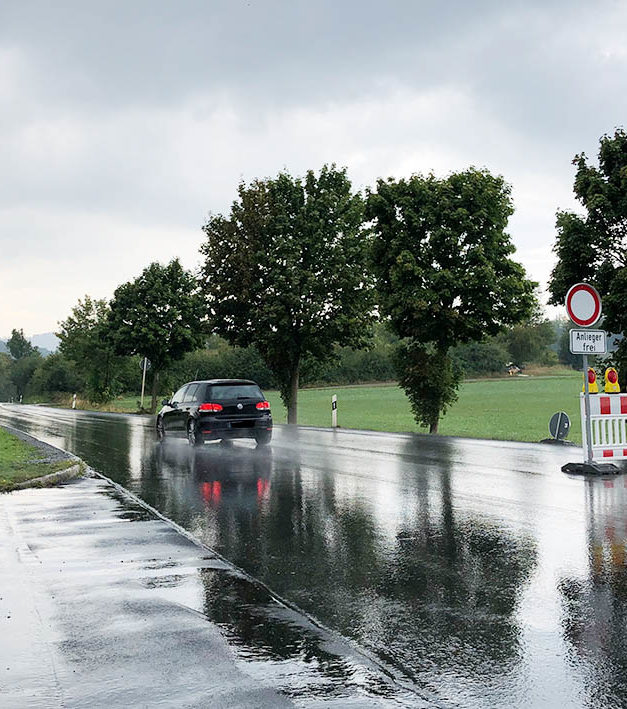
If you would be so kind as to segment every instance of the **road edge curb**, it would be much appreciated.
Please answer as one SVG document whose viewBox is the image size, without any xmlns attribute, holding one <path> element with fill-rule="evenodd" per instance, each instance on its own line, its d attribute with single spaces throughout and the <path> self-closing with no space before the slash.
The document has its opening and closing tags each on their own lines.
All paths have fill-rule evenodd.
<svg viewBox="0 0 627 709">
<path fill-rule="evenodd" d="M 63 470 L 47 474 L 47 475 L 14 484 L 9 491 L 20 490 L 31 488 L 36 488 L 51 487 L 84 476 L 86 467 L 83 461 L 79 459 L 75 464 Z"/>
<path fill-rule="evenodd" d="M 361 658 L 365 664 L 375 668 L 392 682 L 426 701 L 431 701 L 434 707 L 443 707 L 439 700 L 428 693 L 422 693 L 415 687 L 409 684 L 407 675 L 392 664 L 386 662 L 352 639 L 329 627 L 306 611 L 278 594 L 265 583 L 237 565 L 201 540 L 183 527 L 162 513 L 131 491 L 88 465 L 86 471 L 88 477 L 99 478 L 118 491 L 122 495 L 142 507 L 169 526 L 196 546 L 212 554 L 248 581 L 262 588 L 280 605 L 304 618 L 316 628 L 328 634 L 332 638 L 349 646 L 354 654 Z"/>
</svg>

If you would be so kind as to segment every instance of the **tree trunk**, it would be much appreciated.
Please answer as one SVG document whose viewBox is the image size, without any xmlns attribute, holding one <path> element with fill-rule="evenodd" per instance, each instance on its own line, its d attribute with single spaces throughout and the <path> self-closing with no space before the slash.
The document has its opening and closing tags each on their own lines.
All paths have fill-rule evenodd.
<svg viewBox="0 0 627 709">
<path fill-rule="evenodd" d="M 152 387 L 152 391 L 151 410 L 150 409 L 151 414 L 155 414 L 156 412 L 157 401 L 159 380 L 159 373 L 155 371 L 153 375 Z"/>
<path fill-rule="evenodd" d="M 429 433 L 432 434 L 438 434 L 439 417 L 436 421 L 430 424 Z"/>
<path fill-rule="evenodd" d="M 288 406 L 288 424 L 297 424 L 298 395 L 299 381 L 299 363 L 296 363 L 295 367 L 291 373 L 290 384 L 290 398 Z"/>
</svg>

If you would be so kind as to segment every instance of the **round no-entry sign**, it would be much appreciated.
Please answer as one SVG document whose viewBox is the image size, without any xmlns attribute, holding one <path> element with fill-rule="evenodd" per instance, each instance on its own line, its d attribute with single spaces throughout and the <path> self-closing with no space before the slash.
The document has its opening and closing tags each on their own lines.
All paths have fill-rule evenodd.
<svg viewBox="0 0 627 709">
<path fill-rule="evenodd" d="M 570 288 L 566 296 L 565 304 L 569 318 L 577 325 L 581 327 L 588 327 L 594 325 L 600 317 L 601 313 L 601 299 L 599 293 L 591 285 L 584 283 L 578 283 Z"/>
</svg>

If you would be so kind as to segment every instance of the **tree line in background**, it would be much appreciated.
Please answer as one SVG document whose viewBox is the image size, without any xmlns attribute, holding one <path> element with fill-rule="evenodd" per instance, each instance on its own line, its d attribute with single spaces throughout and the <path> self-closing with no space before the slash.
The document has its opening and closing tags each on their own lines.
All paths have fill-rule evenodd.
<svg viewBox="0 0 627 709">
<path fill-rule="evenodd" d="M 211 215 L 204 227 L 201 268 L 195 275 L 184 270 L 177 259 L 166 265 L 151 263 L 137 279 L 118 286 L 110 302 L 84 297 L 59 326 L 60 352 L 43 359 L 18 331 L 12 332 L 10 354 L 0 361 L 0 388 L 10 386 L 15 395 L 82 390 L 91 400 L 104 402 L 124 391 L 136 391 L 143 357 L 151 361 L 152 412 L 159 392 L 171 390 L 184 381 L 197 378 L 247 377 L 279 390 L 288 411 L 288 423 L 297 422 L 298 390 L 302 385 L 397 379 L 408 395 L 417 423 L 436 433 L 440 417 L 456 398 L 461 376 L 504 370 L 506 363 L 569 361 L 563 345 L 567 329 L 541 319 L 533 283 L 512 256 L 515 250 L 505 229 L 513 210 L 510 189 L 503 179 L 473 168 L 439 179 L 432 175 L 383 180 L 363 195 L 354 191 L 345 171 L 332 165 L 298 179 L 286 173 L 240 186 L 228 215 Z M 580 156 L 575 190 L 589 210 L 587 219 L 558 213 L 558 263 L 552 279 L 552 297 L 558 302 L 563 284 L 593 275 L 608 299 L 610 317 L 622 331 L 623 250 L 616 250 L 616 238 L 622 238 L 627 200 L 625 135 L 618 130 L 614 138 L 602 138 L 601 170 L 594 172 Z M 567 244 L 585 242 L 575 258 Z M 582 269 L 593 253 L 595 266 Z"/>
<path fill-rule="evenodd" d="M 0 354 L 0 400 L 18 400 L 20 395 L 43 401 L 69 400 L 74 392 L 96 403 L 105 403 L 123 393 L 138 394 L 141 386 L 142 361 L 140 356 L 116 356 L 80 346 L 82 354 L 81 365 L 76 365 L 79 349 L 75 341 L 68 349 L 43 356 L 27 342 L 22 331 L 12 331 L 30 347 L 26 354 Z M 510 363 L 523 368 L 529 365 L 550 366 L 559 365 L 581 367 L 580 359 L 570 354 L 568 348 L 568 327 L 565 321 L 541 320 L 518 325 L 483 341 L 457 346 L 450 351 L 456 367 L 468 378 L 505 374 Z M 336 347 L 330 360 L 323 363 L 305 360 L 301 377 L 302 387 L 392 381 L 396 379 L 395 356 L 399 340 L 384 323 L 375 323 L 372 341 L 367 349 Z M 160 392 L 171 392 L 178 388 L 181 382 L 203 378 L 227 378 L 235 375 L 256 380 L 265 389 L 277 388 L 276 379 L 255 347 L 233 347 L 218 335 L 209 335 L 201 347 L 185 354 L 182 359 L 175 361 L 161 377 Z M 90 310 L 90 300 L 86 298 L 78 308 Z"/>
</svg>

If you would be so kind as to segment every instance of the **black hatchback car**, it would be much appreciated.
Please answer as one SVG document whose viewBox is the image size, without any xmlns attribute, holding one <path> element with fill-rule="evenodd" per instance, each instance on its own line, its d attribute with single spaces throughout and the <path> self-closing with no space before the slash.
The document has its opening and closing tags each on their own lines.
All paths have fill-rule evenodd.
<svg viewBox="0 0 627 709">
<path fill-rule="evenodd" d="M 163 400 L 163 407 L 157 415 L 156 429 L 158 439 L 162 441 L 169 437 L 186 437 L 191 445 L 196 446 L 210 440 L 221 440 L 226 441 L 236 438 L 253 438 L 261 446 L 269 444 L 272 436 L 272 419 L 270 406 L 258 385 L 254 381 L 233 379 L 217 379 L 213 380 L 190 382 L 181 387 L 172 397 L 171 401 Z"/>
</svg>

